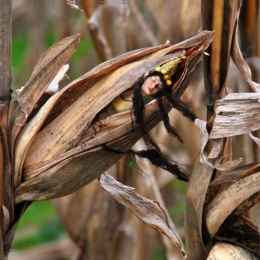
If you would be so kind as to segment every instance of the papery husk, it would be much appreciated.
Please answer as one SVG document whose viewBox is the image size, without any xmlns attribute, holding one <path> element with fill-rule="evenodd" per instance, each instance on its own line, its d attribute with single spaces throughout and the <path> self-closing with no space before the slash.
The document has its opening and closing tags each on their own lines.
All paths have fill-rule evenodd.
<svg viewBox="0 0 260 260">
<path fill-rule="evenodd" d="M 158 51 L 153 54 L 123 66 L 124 62 L 128 62 L 155 50 L 151 48 L 144 51 L 134 51 L 116 58 L 109 62 L 102 64 L 54 95 L 53 99 L 57 98 L 57 104 L 49 115 L 45 122 L 49 122 L 53 117 L 58 116 L 45 127 L 44 123 L 45 117 L 38 125 L 44 125 L 43 129 L 34 140 L 29 150 L 25 164 L 25 175 L 26 181 L 16 188 L 16 203 L 26 200 L 47 199 L 66 195 L 85 185 L 96 178 L 123 155 L 105 152 L 101 146 L 95 146 L 90 149 L 86 149 L 82 146 L 75 147 L 89 127 L 96 114 L 122 92 L 134 85 L 145 72 L 166 61 L 185 53 L 187 57 L 183 71 L 173 88 L 175 88 L 174 94 L 178 97 L 183 93 L 195 72 L 201 55 L 204 50 L 210 43 L 212 39 L 212 32 L 203 32 L 182 43 Z M 123 136 L 113 136 L 110 141 L 115 144 L 113 148 L 126 152 L 142 135 L 133 121 L 130 110 L 121 115 L 126 116 L 130 119 L 123 127 L 135 127 L 128 134 L 124 132 Z M 147 105 L 145 113 L 145 123 L 150 130 L 161 120 L 161 116 L 154 101 Z M 81 91 L 79 101 L 74 99 L 79 97 L 72 94 L 81 87 Z M 166 110 L 170 111 L 170 106 L 165 102 Z M 36 154 L 42 152 L 42 156 L 35 159 Z M 22 172 L 18 170 L 19 174 L 18 180 L 21 180 Z M 63 130 L 61 131 L 60 119 L 63 121 Z M 46 153 L 41 147 L 48 147 Z M 109 131 L 103 135 L 110 135 Z M 114 70 L 114 73 L 105 74 Z M 120 137 L 120 141 L 114 141 Z M 85 90 L 85 94 L 81 93 Z"/>
<path fill-rule="evenodd" d="M 28 118 L 49 85 L 62 66 L 63 66 L 71 55 L 75 50 L 80 38 L 80 35 L 76 35 L 74 36 L 68 37 L 59 42 L 54 45 L 44 54 L 35 67 L 33 72 L 29 80 L 18 92 L 16 100 L 13 104 L 11 109 L 9 113 L 9 138 L 11 147 L 12 149 L 16 139 L 19 132 L 25 124 Z"/>
</svg>

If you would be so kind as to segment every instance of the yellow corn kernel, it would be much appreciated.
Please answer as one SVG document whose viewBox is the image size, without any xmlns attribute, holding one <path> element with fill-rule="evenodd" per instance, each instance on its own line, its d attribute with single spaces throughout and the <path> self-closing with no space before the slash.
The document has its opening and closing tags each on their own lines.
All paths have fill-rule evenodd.
<svg viewBox="0 0 260 260">
<path fill-rule="evenodd" d="M 165 75 L 167 72 L 168 71 L 164 68 L 162 68 L 161 71 L 161 73 Z"/>
<path fill-rule="evenodd" d="M 165 80 L 169 80 L 170 79 L 170 75 L 166 74 L 165 76 L 164 74 L 164 78 Z"/>
<path fill-rule="evenodd" d="M 170 80 L 166 80 L 166 83 L 169 87 L 172 83 L 172 81 Z"/>
</svg>

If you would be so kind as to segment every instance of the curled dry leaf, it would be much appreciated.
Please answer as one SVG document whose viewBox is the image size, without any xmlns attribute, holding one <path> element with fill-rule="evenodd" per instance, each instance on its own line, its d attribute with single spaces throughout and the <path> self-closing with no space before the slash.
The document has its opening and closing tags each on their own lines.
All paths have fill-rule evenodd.
<svg viewBox="0 0 260 260">
<path fill-rule="evenodd" d="M 106 122 L 98 122 L 102 124 L 105 123 L 103 131 L 98 131 L 97 136 L 86 138 L 93 130 L 92 122 L 98 112 L 99 112 L 115 98 L 127 89 L 133 87 L 136 83 L 146 72 L 167 61 L 185 54 L 187 58 L 183 67 L 173 87 L 175 96 L 179 98 L 185 90 L 196 71 L 202 53 L 212 40 L 213 32 L 205 31 L 192 38 L 173 46 L 163 45 L 156 47 L 133 51 L 115 58 L 98 66 L 51 97 L 38 113 L 24 128 L 18 138 L 18 142 L 25 135 L 30 134 L 33 138 L 21 143 L 20 149 L 15 152 L 22 155 L 21 162 L 16 165 L 16 197 L 15 201 L 47 199 L 63 196 L 73 192 L 96 178 L 124 155 L 105 151 L 101 145 L 105 144 L 123 152 L 127 151 L 142 135 L 133 119 L 132 111 L 127 111 L 110 117 L 112 124 Z M 144 115 L 144 122 L 147 128 L 151 130 L 162 118 L 155 101 L 151 101 L 146 107 Z M 170 104 L 165 102 L 166 111 L 170 110 Z M 22 179 L 26 180 L 21 183 Z"/>
<path fill-rule="evenodd" d="M 260 192 L 259 190 L 260 180 L 260 174 L 259 172 L 244 178 L 231 185 L 224 190 L 215 197 L 208 205 L 205 210 L 205 218 L 207 229 L 212 238 L 218 231 L 223 223 L 226 219 L 226 218 L 230 216 L 236 208 L 250 197 L 255 194 Z"/>
<path fill-rule="evenodd" d="M 164 211 L 158 202 L 152 201 L 137 194 L 132 187 L 127 186 L 115 180 L 113 177 L 106 173 L 105 173 L 100 176 L 100 184 L 102 188 L 106 190 L 109 194 L 119 202 L 128 208 L 140 219 L 148 225 L 166 236 L 178 247 L 183 256 L 186 255 L 183 250 L 180 242 L 168 220 L 167 214 Z"/>
</svg>

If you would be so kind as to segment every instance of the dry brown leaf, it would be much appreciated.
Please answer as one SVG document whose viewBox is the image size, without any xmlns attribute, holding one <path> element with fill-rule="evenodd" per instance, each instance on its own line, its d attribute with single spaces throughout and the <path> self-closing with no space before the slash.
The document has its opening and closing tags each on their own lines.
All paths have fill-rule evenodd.
<svg viewBox="0 0 260 260">
<path fill-rule="evenodd" d="M 178 238 L 175 234 L 170 224 L 169 223 L 168 218 L 166 214 L 158 202 L 152 201 L 140 196 L 135 192 L 133 188 L 124 185 L 117 181 L 111 176 L 106 173 L 101 175 L 100 180 L 101 187 L 104 189 L 113 197 L 119 202 L 124 205 L 132 211 L 139 218 L 148 225 L 166 236 L 170 239 L 172 243 L 179 247 L 180 252 L 181 252 L 184 258 L 186 255 L 183 250 L 180 242 Z"/>
<path fill-rule="evenodd" d="M 259 100 L 260 98 L 260 93 L 231 93 L 224 98 L 216 102 L 215 109 L 215 117 L 212 129 L 209 136 L 209 139 L 221 138 L 226 137 L 238 135 L 251 132 L 260 128 L 260 116 L 259 112 L 260 104 Z"/>
<path fill-rule="evenodd" d="M 37 63 L 29 80 L 23 88 L 18 91 L 17 101 L 14 102 L 13 108 L 10 114 L 9 121 L 9 138 L 13 147 L 16 137 L 20 130 L 25 124 L 28 117 L 36 105 L 38 101 L 45 91 L 55 76 L 61 68 L 66 62 L 75 50 L 80 38 L 80 35 L 75 35 L 64 39 L 52 46 L 42 57 Z"/>
<path fill-rule="evenodd" d="M 216 196 L 208 205 L 205 210 L 205 219 L 208 232 L 212 238 L 218 231 L 222 224 L 226 219 L 236 208 L 251 196 L 259 192 L 260 176 L 259 172 L 244 178 L 238 181 L 232 185 L 228 187 Z"/>
</svg>

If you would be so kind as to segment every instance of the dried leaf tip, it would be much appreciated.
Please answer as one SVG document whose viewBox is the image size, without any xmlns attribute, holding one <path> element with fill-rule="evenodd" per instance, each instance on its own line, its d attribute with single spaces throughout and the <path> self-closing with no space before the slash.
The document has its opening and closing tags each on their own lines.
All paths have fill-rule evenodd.
<svg viewBox="0 0 260 260">
<path fill-rule="evenodd" d="M 66 0 L 66 2 L 70 7 L 80 11 L 83 12 L 83 10 L 78 7 L 80 6 L 76 5 L 75 0 Z"/>
</svg>

